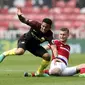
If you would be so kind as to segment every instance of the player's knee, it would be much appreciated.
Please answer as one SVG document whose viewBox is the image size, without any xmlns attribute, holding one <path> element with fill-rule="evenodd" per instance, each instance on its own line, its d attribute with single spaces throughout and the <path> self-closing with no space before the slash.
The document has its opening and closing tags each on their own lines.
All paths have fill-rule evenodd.
<svg viewBox="0 0 85 85">
<path fill-rule="evenodd" d="M 50 61 L 51 58 L 49 54 L 47 53 L 46 52 L 43 56 L 43 60 L 44 59 L 48 61 Z"/>
<path fill-rule="evenodd" d="M 59 68 L 53 68 L 55 69 L 50 69 L 49 72 L 49 74 L 54 75 L 60 75 L 61 71 Z"/>
<path fill-rule="evenodd" d="M 16 52 L 17 55 L 23 55 L 25 51 L 22 49 L 17 49 Z"/>
</svg>

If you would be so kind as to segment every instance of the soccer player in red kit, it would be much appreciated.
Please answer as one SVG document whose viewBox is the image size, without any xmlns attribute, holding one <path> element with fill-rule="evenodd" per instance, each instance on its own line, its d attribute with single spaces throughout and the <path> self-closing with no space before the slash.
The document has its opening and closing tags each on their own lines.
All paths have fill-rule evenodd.
<svg viewBox="0 0 85 85">
<path fill-rule="evenodd" d="M 45 46 L 46 49 L 51 49 L 52 51 L 52 59 L 48 73 L 51 75 L 67 76 L 72 76 L 80 72 L 81 72 L 82 68 L 84 69 L 85 68 L 85 64 L 81 64 L 76 66 L 70 67 L 68 67 L 68 63 L 70 52 L 70 46 L 66 43 L 69 36 L 69 29 L 65 28 L 61 28 L 59 34 L 59 40 L 56 39 L 52 41 L 54 42 L 51 43 L 55 44 L 57 50 L 57 54 L 55 50 L 54 52 L 55 49 L 51 48 L 51 45 Z M 45 73 L 47 71 L 46 69 Z"/>
<path fill-rule="evenodd" d="M 48 18 L 44 18 L 41 23 L 39 22 L 27 19 L 23 16 L 20 8 L 19 7 L 17 13 L 19 20 L 23 23 L 24 23 L 29 26 L 31 27 L 29 31 L 21 36 L 18 41 L 18 45 L 17 48 L 10 50 L 5 52 L 0 55 L 0 63 L 6 56 L 13 55 L 20 55 L 25 54 L 23 53 L 27 50 L 36 56 L 38 56 L 42 58 L 43 58 L 43 60 L 41 64 L 36 73 L 40 75 L 41 75 L 43 71 L 48 65 L 50 61 L 50 57 L 51 58 L 49 54 L 46 49 L 43 48 L 40 44 L 46 41 L 48 41 L 54 49 L 54 45 L 52 45 L 52 42 L 51 42 L 53 38 L 53 32 L 51 30 L 52 20 Z"/>
<path fill-rule="evenodd" d="M 52 46 L 49 44 L 43 47 L 47 50 L 51 50 L 52 52 L 52 59 L 49 70 L 44 70 L 43 72 L 50 75 L 47 76 L 51 75 L 58 76 L 56 75 L 61 76 L 72 76 L 78 73 L 80 73 L 79 77 L 80 75 L 80 77 L 83 76 L 85 77 L 85 64 L 82 64 L 70 67 L 69 68 L 68 63 L 70 52 L 70 46 L 66 43 L 69 36 L 69 29 L 65 28 L 61 28 L 59 34 L 59 39 L 52 40 L 52 43 L 55 45 L 53 49 Z M 29 73 L 25 72 L 24 75 L 25 77 L 32 76 L 30 77 L 35 77 L 36 76 L 35 73 Z M 57 49 L 54 49 L 55 48 Z"/>
</svg>

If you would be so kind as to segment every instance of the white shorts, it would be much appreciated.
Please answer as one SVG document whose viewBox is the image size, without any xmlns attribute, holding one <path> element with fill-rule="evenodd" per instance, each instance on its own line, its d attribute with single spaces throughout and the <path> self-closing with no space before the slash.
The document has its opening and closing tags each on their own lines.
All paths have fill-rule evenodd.
<svg viewBox="0 0 85 85">
<path fill-rule="evenodd" d="M 53 70 L 58 69 L 60 69 L 61 72 L 67 67 L 65 63 L 63 62 L 58 62 L 56 61 L 55 63 L 55 59 L 53 60 L 52 61 L 50 65 L 49 74 L 52 74 L 53 72 Z M 57 74 L 57 73 L 56 72 L 56 74 Z"/>
<path fill-rule="evenodd" d="M 77 70 L 76 72 L 76 66 L 72 67 L 67 67 L 67 65 L 63 62 L 55 62 L 55 58 L 54 60 L 52 60 L 49 71 L 49 74 L 53 74 L 53 70 L 58 69 L 62 72 L 58 75 L 63 76 L 71 76 L 75 74 L 76 74 Z M 57 72 L 56 74 L 58 74 Z"/>
</svg>

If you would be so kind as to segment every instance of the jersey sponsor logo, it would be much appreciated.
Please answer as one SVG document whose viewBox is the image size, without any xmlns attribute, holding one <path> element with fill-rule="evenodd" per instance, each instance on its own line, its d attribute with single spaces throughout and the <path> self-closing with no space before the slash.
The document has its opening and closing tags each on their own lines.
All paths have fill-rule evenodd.
<svg viewBox="0 0 85 85">
<path fill-rule="evenodd" d="M 40 38 L 36 36 L 32 31 L 31 33 L 32 35 L 35 39 L 41 41 L 39 42 L 44 42 L 45 40 L 45 38 L 43 37 Z"/>
<path fill-rule="evenodd" d="M 67 48 L 61 47 L 60 48 L 69 52 L 70 52 Z"/>
</svg>

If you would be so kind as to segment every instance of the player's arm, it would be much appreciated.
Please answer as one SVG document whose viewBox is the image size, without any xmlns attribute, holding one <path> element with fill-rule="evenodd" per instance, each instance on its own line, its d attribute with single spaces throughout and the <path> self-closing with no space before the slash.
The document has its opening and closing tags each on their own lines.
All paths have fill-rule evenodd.
<svg viewBox="0 0 85 85">
<path fill-rule="evenodd" d="M 37 24 L 40 24 L 38 22 L 33 20 L 27 19 L 24 17 L 21 11 L 21 8 L 16 8 L 18 9 L 17 12 L 18 17 L 21 22 L 26 24 L 32 27 L 36 27 Z"/>
<path fill-rule="evenodd" d="M 48 39 L 50 50 L 51 48 L 52 54 L 55 58 L 57 55 L 57 48 L 54 42 L 53 41 L 53 37 L 54 36 L 50 36 Z M 51 34 L 53 35 L 53 33 Z"/>
<path fill-rule="evenodd" d="M 27 24 L 28 22 L 28 20 L 26 20 L 22 13 L 21 8 L 17 8 L 17 13 L 19 20 L 23 23 Z"/>
<path fill-rule="evenodd" d="M 50 50 L 51 49 L 49 45 L 50 44 L 43 46 L 46 50 Z"/>
<path fill-rule="evenodd" d="M 54 44 L 50 44 L 43 46 L 46 50 L 51 50 L 52 54 L 52 59 L 55 59 L 56 55 L 57 57 L 57 52 L 56 45 Z"/>
<path fill-rule="evenodd" d="M 53 56 L 51 57 L 55 58 L 57 55 L 57 49 L 55 44 L 50 44 L 50 46 L 52 53 Z"/>
</svg>

